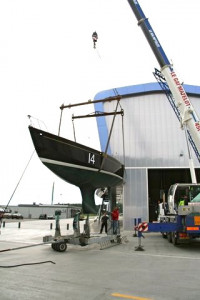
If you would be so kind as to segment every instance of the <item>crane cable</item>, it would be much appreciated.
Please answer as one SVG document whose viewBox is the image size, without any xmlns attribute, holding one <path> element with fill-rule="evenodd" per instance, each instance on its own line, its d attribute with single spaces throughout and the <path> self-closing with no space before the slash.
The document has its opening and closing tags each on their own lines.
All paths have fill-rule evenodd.
<svg viewBox="0 0 200 300">
<path fill-rule="evenodd" d="M 115 120 L 116 114 L 118 108 L 119 102 L 120 101 L 118 98 L 116 108 L 114 114 L 111 126 L 110 131 L 107 142 L 104 154 L 103 155 L 103 159 L 101 163 L 100 167 L 98 171 L 99 173 L 102 169 L 105 161 L 105 157 L 106 158 L 109 145 L 112 132 Z"/>
<path fill-rule="evenodd" d="M 97 54 L 99 58 L 100 60 L 101 58 L 100 54 L 98 50 L 99 49 L 95 49 Z"/>
<path fill-rule="evenodd" d="M 119 103 L 119 105 L 121 109 L 121 110 L 123 113 L 121 114 L 122 118 L 122 135 L 123 151 L 123 163 L 125 167 L 125 146 L 124 131 L 124 111 L 121 105 L 121 103 Z M 113 89 L 115 96 L 119 96 L 119 94 L 116 88 Z"/>
</svg>

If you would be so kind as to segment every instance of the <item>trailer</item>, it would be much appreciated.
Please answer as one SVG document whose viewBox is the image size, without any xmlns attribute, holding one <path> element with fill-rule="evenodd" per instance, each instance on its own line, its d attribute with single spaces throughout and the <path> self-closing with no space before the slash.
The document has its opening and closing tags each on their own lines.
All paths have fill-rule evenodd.
<svg viewBox="0 0 200 300">
<path fill-rule="evenodd" d="M 113 227 L 111 223 L 109 224 L 108 229 L 108 234 L 105 236 L 101 236 L 103 235 L 97 233 L 93 234 L 90 233 L 90 224 L 89 215 L 85 216 L 87 217 L 81 215 L 80 211 L 75 214 L 73 221 L 73 233 L 66 235 L 62 235 L 60 227 L 60 219 L 61 211 L 56 209 L 55 214 L 55 232 L 54 236 L 50 235 L 43 236 L 43 243 L 50 243 L 51 247 L 54 251 L 63 252 L 67 250 L 67 244 L 76 245 L 80 245 L 81 247 L 93 244 L 99 244 L 101 250 L 110 247 L 121 244 L 124 240 L 126 243 L 126 236 L 121 236 L 119 224 L 117 230 L 117 234 L 113 234 Z M 81 221 L 83 223 L 83 230 L 81 233 L 80 226 Z"/>
</svg>

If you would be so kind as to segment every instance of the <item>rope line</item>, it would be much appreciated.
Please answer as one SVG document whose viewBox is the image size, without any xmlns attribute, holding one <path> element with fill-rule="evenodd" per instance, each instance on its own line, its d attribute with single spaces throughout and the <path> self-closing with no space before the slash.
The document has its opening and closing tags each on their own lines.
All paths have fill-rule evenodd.
<svg viewBox="0 0 200 300">
<path fill-rule="evenodd" d="M 6 210 L 15 193 L 20 183 L 27 168 L 32 158 L 35 151 L 34 149 L 33 153 L 32 153 L 30 158 L 21 176 L 12 194 L 5 208 L 5 210 Z"/>
<path fill-rule="evenodd" d="M 43 262 L 28 263 L 19 264 L 15 265 L 5 266 L 0 265 L 0 268 L 10 268 L 24 266 L 31 265 L 35 265 L 48 263 L 57 264 L 55 262 L 51 261 L 41 261 Z"/>
</svg>

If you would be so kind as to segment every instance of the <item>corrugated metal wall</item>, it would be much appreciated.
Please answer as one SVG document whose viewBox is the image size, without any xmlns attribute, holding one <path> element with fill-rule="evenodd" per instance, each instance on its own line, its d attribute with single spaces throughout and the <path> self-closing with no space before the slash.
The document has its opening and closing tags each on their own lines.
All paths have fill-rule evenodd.
<svg viewBox="0 0 200 300">
<path fill-rule="evenodd" d="M 124 129 L 125 153 L 123 151 L 122 118 L 119 114 L 116 118 L 113 131 L 110 142 L 110 149 L 112 154 L 119 160 L 123 162 L 125 155 L 126 178 L 126 182 L 124 186 L 124 229 L 131 229 L 133 226 L 133 218 L 141 216 L 143 220 L 148 220 L 148 168 L 188 168 L 188 155 L 185 135 L 184 131 L 180 129 L 180 124 L 164 93 L 156 91 L 156 93 L 152 93 L 140 95 L 127 95 L 120 101 L 121 107 L 124 111 L 124 115 L 123 119 Z M 104 112 L 110 112 L 115 110 L 117 102 L 113 101 L 103 103 L 103 108 Z M 200 98 L 196 97 L 190 97 L 191 101 L 197 112 L 200 111 Z M 101 121 L 101 127 L 98 127 L 102 146 L 105 145 L 105 140 L 106 136 Z M 108 128 L 108 133 L 111 126 L 113 117 L 106 117 L 104 125 Z M 193 154 L 195 165 L 200 166 L 194 154 Z"/>
<path fill-rule="evenodd" d="M 124 204 L 123 208 L 124 222 L 124 229 L 133 229 L 134 222 L 134 218 L 142 217 L 142 220 L 148 220 L 148 214 L 149 216 L 147 198 L 148 198 L 147 171 L 145 168 L 143 169 L 130 169 L 126 170 L 126 181 L 124 187 Z"/>
<path fill-rule="evenodd" d="M 180 125 L 169 103 L 164 94 L 152 94 L 146 95 L 125 98 L 121 100 L 121 105 L 124 111 L 124 131 L 125 147 L 126 167 L 183 167 L 188 166 L 188 162 L 187 149 L 184 131 L 180 129 Z M 115 122 L 110 144 L 112 154 L 117 158 L 121 160 L 123 159 L 122 135 L 122 120 L 120 116 L 117 116 Z M 104 105 L 104 111 L 115 111 L 116 102 L 112 102 L 106 102 Z M 200 100 L 197 101 L 197 98 L 191 98 L 193 105 L 197 107 L 197 111 L 200 111 Z M 112 120 L 112 117 L 106 117 L 106 125 L 110 128 Z M 181 152 L 184 156 L 179 156 Z M 195 162 L 197 162 L 195 156 Z"/>
</svg>

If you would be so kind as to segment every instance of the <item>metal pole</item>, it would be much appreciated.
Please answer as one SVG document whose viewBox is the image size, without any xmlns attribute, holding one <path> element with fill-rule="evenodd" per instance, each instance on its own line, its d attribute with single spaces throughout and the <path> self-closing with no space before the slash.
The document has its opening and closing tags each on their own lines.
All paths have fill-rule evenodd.
<svg viewBox="0 0 200 300">
<path fill-rule="evenodd" d="M 63 109 L 61 108 L 60 121 L 59 123 L 58 136 L 60 136 L 60 132 L 61 126 L 62 117 Z M 61 105 L 61 107 L 62 107 L 62 106 Z"/>
<path fill-rule="evenodd" d="M 138 245 L 139 246 L 135 247 L 135 251 L 144 251 L 143 246 L 141 244 L 141 237 L 143 237 L 142 232 L 138 230 Z M 139 218 L 138 219 L 138 226 L 142 221 L 141 220 L 143 219 Z"/>
<path fill-rule="evenodd" d="M 54 185 L 55 183 L 53 181 L 52 191 L 51 204 L 52 205 L 53 205 L 54 195 Z"/>
<path fill-rule="evenodd" d="M 74 141 L 76 142 L 75 128 L 74 123 L 73 114 L 72 116 L 72 123 L 73 127 Z"/>
<path fill-rule="evenodd" d="M 85 105 L 97 103 L 104 102 L 109 102 L 115 100 L 119 101 L 121 98 L 121 96 L 115 96 L 113 97 L 109 97 L 104 99 L 96 100 L 92 101 L 90 100 L 86 102 L 77 103 L 77 104 L 61 105 L 60 109 L 63 110 L 65 108 L 70 108 L 72 107 Z"/>
<path fill-rule="evenodd" d="M 133 237 L 137 237 L 136 229 L 137 223 L 136 218 L 134 218 L 134 231 L 135 231 L 133 235 Z"/>
<path fill-rule="evenodd" d="M 195 171 L 194 164 L 191 154 L 190 145 L 188 139 L 187 127 L 185 123 L 184 126 L 184 128 L 186 140 L 188 153 L 189 161 L 190 174 L 191 174 L 192 183 L 197 183 L 196 175 Z"/>
<path fill-rule="evenodd" d="M 113 118 L 110 131 L 106 147 L 105 152 L 104 154 L 103 152 L 103 159 L 101 165 L 99 169 L 100 172 L 103 167 L 105 159 L 107 155 L 107 152 L 111 136 L 112 132 L 112 131 L 114 124 L 115 119 L 117 110 L 118 109 L 119 101 L 121 99 L 119 99 L 116 106 L 115 113 L 113 117 Z"/>
</svg>

